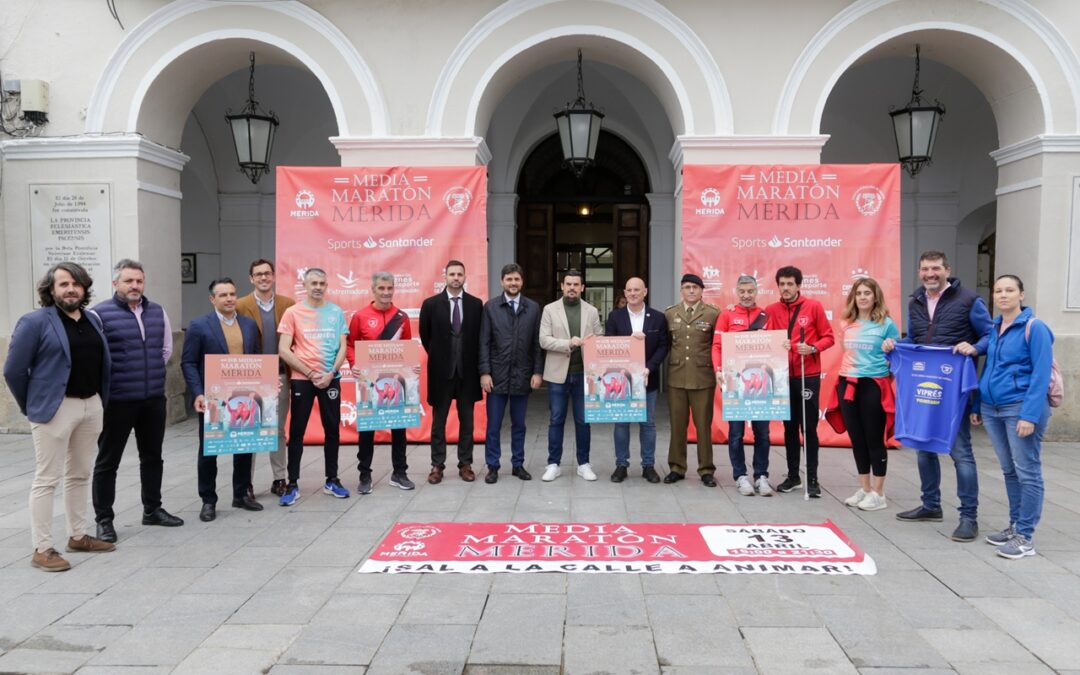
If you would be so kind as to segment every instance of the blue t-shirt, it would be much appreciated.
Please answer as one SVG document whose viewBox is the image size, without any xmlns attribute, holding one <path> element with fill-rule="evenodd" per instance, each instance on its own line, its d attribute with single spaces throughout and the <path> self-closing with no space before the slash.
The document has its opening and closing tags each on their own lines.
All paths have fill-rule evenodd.
<svg viewBox="0 0 1080 675">
<path fill-rule="evenodd" d="M 950 452 L 962 419 L 967 412 L 968 394 L 979 386 L 973 359 L 953 352 L 951 347 L 899 343 L 889 355 L 890 367 L 896 383 L 895 437 L 907 446 L 920 450 L 942 454 Z"/>
</svg>

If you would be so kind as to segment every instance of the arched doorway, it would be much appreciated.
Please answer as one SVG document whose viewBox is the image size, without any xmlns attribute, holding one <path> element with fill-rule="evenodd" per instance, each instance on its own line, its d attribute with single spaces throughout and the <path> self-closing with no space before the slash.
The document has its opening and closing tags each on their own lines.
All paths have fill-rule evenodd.
<svg viewBox="0 0 1080 675">
<path fill-rule="evenodd" d="M 562 272 L 573 268 L 585 273 L 585 299 L 600 310 L 601 317 L 606 317 L 626 279 L 635 275 L 649 281 L 649 211 L 646 196 L 650 191 L 649 177 L 642 160 L 630 145 L 614 134 L 602 130 L 598 142 L 595 165 L 587 168 L 580 178 L 562 165 L 562 151 L 557 133 L 538 143 L 524 163 L 518 178 L 517 259 L 525 270 L 525 295 L 543 305 L 558 297 L 558 281 Z"/>
</svg>

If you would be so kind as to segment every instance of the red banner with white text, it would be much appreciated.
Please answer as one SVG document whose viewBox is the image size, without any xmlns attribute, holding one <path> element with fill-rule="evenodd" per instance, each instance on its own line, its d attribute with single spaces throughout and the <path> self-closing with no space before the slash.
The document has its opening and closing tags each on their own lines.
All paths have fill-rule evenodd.
<svg viewBox="0 0 1080 675">
<path fill-rule="evenodd" d="M 900 271 L 900 184 L 898 164 L 867 164 L 863 165 L 690 165 L 683 168 L 682 234 L 682 270 L 699 274 L 705 283 L 704 300 L 723 308 L 737 302 L 735 282 L 742 273 L 756 277 L 759 283 L 758 305 L 763 307 L 779 300 L 774 274 L 782 266 L 793 265 L 803 272 L 801 293 L 822 303 L 832 324 L 838 343 L 823 353 L 819 437 L 822 445 L 850 445 L 846 434 L 836 434 L 824 420 L 824 410 L 834 388 L 842 355 L 841 316 L 853 281 L 870 276 L 880 283 L 893 319 L 902 327 Z M 726 442 L 727 424 L 722 422 L 721 396 L 715 398 L 713 439 Z M 782 424 L 772 423 L 772 442 L 782 443 Z"/>
<path fill-rule="evenodd" d="M 382 270 L 395 275 L 394 304 L 409 315 L 414 339 L 419 340 L 417 321 L 423 299 L 444 289 L 443 267 L 451 258 L 464 262 L 467 274 L 466 291 L 486 300 L 487 291 L 486 169 L 482 167 L 277 167 L 276 196 L 277 292 L 303 301 L 302 275 L 308 268 L 319 267 L 328 273 L 327 300 L 341 306 L 350 321 L 354 312 L 371 302 L 371 274 Z M 356 442 L 355 381 L 343 376 L 341 390 L 342 443 Z M 431 410 L 425 403 L 420 427 L 408 430 L 409 441 L 418 442 L 430 440 Z M 321 445 L 323 434 L 317 411 L 312 413 L 304 442 Z M 478 403 L 475 410 L 475 440 L 482 440 L 486 424 L 483 405 Z M 452 407 L 447 426 L 447 441 L 457 442 L 458 420 Z M 426 371 L 421 378 L 421 400 L 426 402 Z M 380 443 L 390 440 L 387 431 L 375 436 Z"/>
</svg>

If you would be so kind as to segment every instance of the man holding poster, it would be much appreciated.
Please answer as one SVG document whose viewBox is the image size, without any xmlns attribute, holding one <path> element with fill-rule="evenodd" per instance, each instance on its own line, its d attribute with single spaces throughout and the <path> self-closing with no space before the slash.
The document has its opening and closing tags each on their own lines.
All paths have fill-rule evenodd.
<svg viewBox="0 0 1080 675">
<path fill-rule="evenodd" d="M 807 484 L 806 493 L 809 497 L 820 498 L 821 491 L 817 476 L 819 443 L 818 436 L 818 419 L 821 377 L 821 353 L 835 344 L 833 330 L 823 307 L 819 301 L 803 296 L 800 290 L 803 279 L 802 271 L 792 266 L 784 266 L 777 271 L 775 278 L 781 299 L 765 308 L 773 325 L 786 330 L 788 345 L 790 403 L 790 419 L 784 422 L 784 430 L 788 476 L 777 488 L 780 492 L 787 493 L 803 486 L 800 474 L 801 443 L 800 428 L 805 439 Z"/>
<path fill-rule="evenodd" d="M 643 279 L 634 276 L 626 281 L 624 293 L 627 303 L 624 307 L 613 310 L 608 317 L 605 332 L 606 336 L 631 336 L 644 342 L 646 417 L 645 421 L 639 423 L 639 436 L 642 470 L 643 477 L 650 483 L 659 483 L 661 479 L 654 467 L 655 457 L 656 433 L 654 413 L 659 381 L 660 368 L 668 352 L 668 326 L 664 314 L 649 307 L 645 303 L 648 292 Z M 630 423 L 615 423 L 614 428 L 614 444 L 616 460 L 616 466 L 610 481 L 618 483 L 626 480 L 630 459 L 629 443 L 630 437 Z"/>
<path fill-rule="evenodd" d="M 723 358 L 724 334 L 775 329 L 764 309 L 757 306 L 758 285 L 755 276 L 742 275 L 737 280 L 736 289 L 738 304 L 732 308 L 722 311 L 717 321 L 712 344 L 712 360 L 723 399 L 723 416 L 729 421 L 728 442 L 729 456 L 738 491 L 745 496 L 759 495 L 765 497 L 774 495 L 768 477 L 770 445 L 769 419 L 786 419 L 790 416 L 787 409 L 789 396 L 786 354 L 782 354 L 781 363 L 763 367 L 736 367 L 741 364 L 733 354 L 726 365 Z M 755 395 L 764 395 L 766 399 L 777 398 L 782 387 L 784 391 L 784 414 L 773 417 L 740 415 L 750 407 L 737 404 L 753 399 Z M 749 419 L 751 425 L 754 447 L 752 464 L 754 473 L 753 483 L 748 479 L 744 446 L 745 425 Z M 775 372 L 782 367 L 782 372 Z"/>
<path fill-rule="evenodd" d="M 259 328 L 253 319 L 236 314 L 237 288 L 231 278 L 225 277 L 211 282 L 209 288 L 213 311 L 191 322 L 184 339 L 181 366 L 189 393 L 194 397 L 193 406 L 198 414 L 200 449 L 197 466 L 198 490 L 202 503 L 199 517 L 204 523 L 216 519 L 216 502 L 217 455 L 206 453 L 204 424 L 208 415 L 215 424 L 218 416 L 229 414 L 229 409 L 220 409 L 216 395 L 209 401 L 205 389 L 207 374 L 205 367 L 205 356 L 216 354 L 259 354 Z M 233 471 L 232 482 L 233 494 L 232 507 L 259 512 L 264 508 L 247 492 L 250 483 L 252 455 L 248 453 L 234 453 L 233 458 Z M 244 416 L 250 415 L 245 406 Z"/>
<path fill-rule="evenodd" d="M 304 436 L 314 403 L 318 399 L 320 417 L 324 433 L 325 493 L 336 498 L 346 498 L 350 495 L 338 479 L 338 464 L 340 416 L 340 380 L 339 371 L 346 354 L 347 329 L 343 309 L 325 299 L 328 284 L 326 272 L 320 268 L 310 268 L 302 273 L 306 298 L 286 310 L 278 327 L 279 339 L 279 355 L 291 370 L 292 401 L 288 445 L 288 484 L 279 502 L 281 506 L 292 506 L 299 498 L 298 482 L 304 446 Z"/>
<path fill-rule="evenodd" d="M 357 367 L 355 342 L 365 340 L 412 340 L 412 334 L 409 316 L 393 304 L 395 279 L 393 274 L 383 271 L 372 274 L 372 294 L 375 300 L 354 314 L 349 327 L 347 347 L 347 358 L 353 369 L 353 375 L 359 378 L 364 374 Z M 406 429 L 395 428 L 391 430 L 391 456 L 393 468 L 390 484 L 403 490 L 412 490 L 416 486 L 407 476 L 408 467 L 406 458 L 407 442 Z M 357 460 L 360 475 L 358 491 L 361 495 L 371 494 L 372 489 L 371 466 L 374 453 L 374 431 L 359 431 Z"/>
</svg>

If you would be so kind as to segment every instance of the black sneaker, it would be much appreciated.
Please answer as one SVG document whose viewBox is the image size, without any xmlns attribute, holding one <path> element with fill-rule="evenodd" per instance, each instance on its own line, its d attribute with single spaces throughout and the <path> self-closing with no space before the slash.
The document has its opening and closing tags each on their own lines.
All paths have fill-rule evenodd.
<svg viewBox="0 0 1080 675">
<path fill-rule="evenodd" d="M 415 484 L 409 479 L 405 473 L 393 473 L 390 480 L 390 485 L 397 487 L 403 490 L 412 490 L 415 488 Z"/>
<path fill-rule="evenodd" d="M 777 491 L 784 493 L 788 493 L 794 490 L 802 487 L 802 481 L 799 475 L 797 474 L 793 476 L 788 475 L 783 482 L 780 483 L 777 487 Z"/>
<path fill-rule="evenodd" d="M 810 498 L 821 498 L 821 489 L 819 483 L 817 479 L 811 479 L 807 478 L 807 493 Z"/>
<path fill-rule="evenodd" d="M 360 475 L 357 493 L 361 495 L 366 495 L 372 493 L 372 480 L 370 472 L 362 472 Z"/>
</svg>

